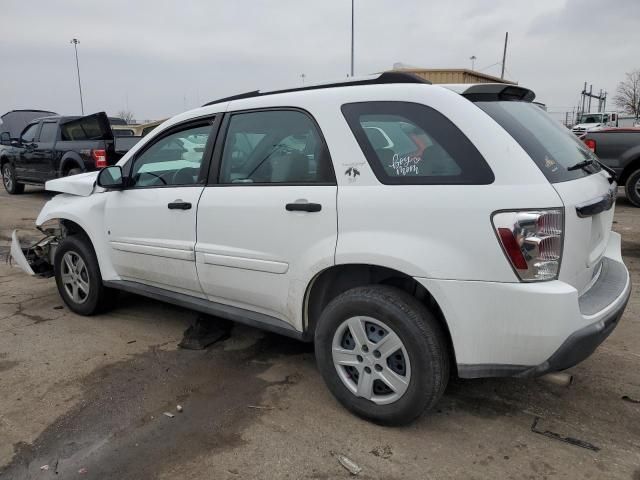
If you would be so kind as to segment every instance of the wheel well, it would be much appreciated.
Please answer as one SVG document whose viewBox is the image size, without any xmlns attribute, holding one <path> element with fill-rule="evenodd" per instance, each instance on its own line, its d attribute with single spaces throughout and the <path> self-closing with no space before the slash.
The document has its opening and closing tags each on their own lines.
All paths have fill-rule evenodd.
<svg viewBox="0 0 640 480">
<path fill-rule="evenodd" d="M 9 162 L 9 159 L 6 157 L 0 157 L 0 167 L 4 165 L 4 164 Z"/>
<path fill-rule="evenodd" d="M 393 286 L 402 290 L 415 297 L 431 311 L 439 322 L 446 336 L 453 367 L 455 368 L 455 353 L 449 329 L 443 314 L 437 302 L 427 289 L 409 275 L 389 268 L 364 264 L 348 264 L 335 266 L 321 272 L 311 283 L 307 290 L 305 305 L 306 321 L 306 327 L 305 335 L 312 338 L 318 320 L 325 306 L 338 295 L 352 288 L 376 284 Z"/>
<path fill-rule="evenodd" d="M 628 178 L 632 173 L 640 168 L 640 155 L 631 161 L 624 169 L 619 178 L 618 183 L 619 185 L 624 186 Z"/>
<path fill-rule="evenodd" d="M 70 220 L 64 219 L 59 219 L 60 223 L 64 228 L 64 232 L 65 236 L 68 235 L 84 235 L 89 240 L 89 236 L 85 230 L 78 224 Z"/>
<path fill-rule="evenodd" d="M 60 172 L 62 176 L 67 176 L 67 175 L 71 169 L 76 168 L 83 169 L 79 162 L 74 158 L 70 157 L 68 158 L 63 160 Z"/>
</svg>

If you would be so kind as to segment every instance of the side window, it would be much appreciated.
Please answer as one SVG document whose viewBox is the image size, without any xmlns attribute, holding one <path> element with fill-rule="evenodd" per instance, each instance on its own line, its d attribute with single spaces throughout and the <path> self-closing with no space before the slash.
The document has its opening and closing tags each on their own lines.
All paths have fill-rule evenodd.
<svg viewBox="0 0 640 480">
<path fill-rule="evenodd" d="M 35 123 L 26 128 L 21 136 L 21 138 L 22 142 L 29 143 L 33 142 L 37 133 L 39 127 L 39 123 Z"/>
<path fill-rule="evenodd" d="M 494 179 L 493 173 L 476 148 L 456 126 L 439 112 L 424 105 L 405 102 L 367 102 L 342 105 L 342 111 L 367 160 L 379 181 L 385 184 L 490 184 Z"/>
<path fill-rule="evenodd" d="M 57 131 L 57 123 L 53 122 L 44 122 L 41 130 L 39 138 L 39 142 L 46 143 L 54 143 Z"/>
<path fill-rule="evenodd" d="M 170 185 L 189 185 L 198 184 L 200 171 L 207 143 L 212 127 L 208 124 L 190 127 L 160 138 L 135 159 L 132 170 L 131 176 L 133 187 L 154 187 Z"/>
<path fill-rule="evenodd" d="M 303 112 L 291 110 L 274 110 L 233 114 L 230 118 L 223 150 L 219 182 L 225 184 L 235 183 L 239 184 L 320 183 L 336 183 L 328 150 L 315 124 L 309 116 Z"/>
</svg>

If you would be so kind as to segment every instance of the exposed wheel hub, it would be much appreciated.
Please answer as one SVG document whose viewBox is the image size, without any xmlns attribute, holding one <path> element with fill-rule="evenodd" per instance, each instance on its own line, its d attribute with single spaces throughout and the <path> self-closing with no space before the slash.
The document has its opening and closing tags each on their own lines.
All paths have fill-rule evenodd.
<svg viewBox="0 0 640 480">
<path fill-rule="evenodd" d="M 409 385 L 411 373 L 408 354 L 399 336 L 389 327 L 379 320 L 369 317 L 353 317 L 344 321 L 335 332 L 332 345 L 332 356 L 337 373 L 344 384 L 354 395 L 370 400 L 377 404 L 388 404 L 397 401 L 406 391 Z"/>
</svg>

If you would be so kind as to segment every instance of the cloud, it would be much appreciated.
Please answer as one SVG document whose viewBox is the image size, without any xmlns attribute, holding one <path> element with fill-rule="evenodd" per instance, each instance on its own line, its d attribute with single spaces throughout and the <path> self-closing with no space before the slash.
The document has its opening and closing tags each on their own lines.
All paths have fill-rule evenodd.
<svg viewBox="0 0 640 480">
<path fill-rule="evenodd" d="M 349 70 L 350 32 L 350 2 L 343 0 L 306 1 L 294 0 L 174 1 L 140 0 L 136 1 L 112 0 L 108 4 L 75 0 L 29 2 L 4 0 L 2 41 L 0 59 L 4 73 L 0 80 L 0 111 L 27 107 L 51 109 L 63 113 L 77 113 L 79 109 L 75 63 L 70 38 L 80 38 L 79 52 L 86 111 L 115 112 L 127 106 L 141 119 L 162 118 L 217 98 L 258 88 L 265 90 L 300 85 L 302 72 L 308 82 L 345 78 Z M 504 0 L 429 2 L 420 0 L 356 0 L 356 75 L 389 69 L 397 61 L 418 66 L 468 68 L 470 55 L 477 56 L 476 67 L 499 75 L 502 51 L 504 32 L 509 30 L 510 38 L 506 69 L 509 77 L 535 90 L 539 99 L 555 110 L 571 109 L 585 80 L 611 92 L 626 71 L 640 67 L 636 46 L 640 43 L 640 2 L 633 0 L 606 2 L 593 0 L 541 1 Z"/>
</svg>

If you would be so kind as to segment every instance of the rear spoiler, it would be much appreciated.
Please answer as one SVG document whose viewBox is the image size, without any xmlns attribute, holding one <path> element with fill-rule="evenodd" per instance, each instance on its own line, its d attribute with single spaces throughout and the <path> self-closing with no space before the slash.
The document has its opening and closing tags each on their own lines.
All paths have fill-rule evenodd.
<svg viewBox="0 0 640 480">
<path fill-rule="evenodd" d="M 460 94 L 471 101 L 519 101 L 532 102 L 535 98 L 535 92 L 523 87 L 496 83 L 492 84 L 479 84 L 473 85 Z"/>
</svg>

